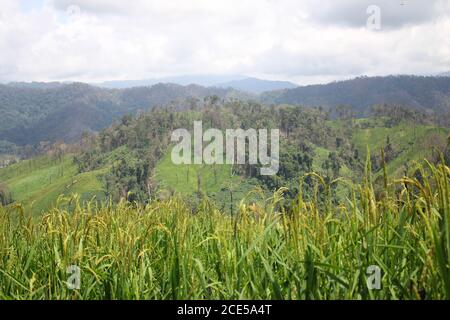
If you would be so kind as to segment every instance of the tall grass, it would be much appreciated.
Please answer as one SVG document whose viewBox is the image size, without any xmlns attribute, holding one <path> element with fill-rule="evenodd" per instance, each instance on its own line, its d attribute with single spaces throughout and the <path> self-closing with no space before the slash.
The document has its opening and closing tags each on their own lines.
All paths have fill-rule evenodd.
<svg viewBox="0 0 450 320">
<path fill-rule="evenodd" d="M 247 205 L 244 200 L 233 216 L 220 213 L 206 198 L 194 213 L 182 199 L 174 198 L 145 205 L 126 203 L 81 206 L 77 198 L 60 199 L 60 204 L 35 220 L 19 205 L 9 208 L 0 208 L 0 299 L 279 299 L 450 299 L 450 247 L 449 168 L 442 165 L 435 166 L 428 164 L 426 168 L 419 168 L 420 178 L 385 179 L 384 189 L 377 198 L 369 174 L 360 186 L 339 179 L 331 182 L 347 185 L 349 197 L 340 203 L 331 198 L 330 185 L 318 175 L 311 175 L 317 183 L 316 192 L 307 197 L 301 193 L 289 206 L 281 206 L 283 190 L 278 191 L 262 205 Z M 366 270 L 371 264 L 381 268 L 381 290 L 368 290 Z M 68 290 L 66 268 L 74 264 L 81 268 L 81 289 Z M 325 201 L 318 200 L 321 192 L 325 193 Z"/>
</svg>

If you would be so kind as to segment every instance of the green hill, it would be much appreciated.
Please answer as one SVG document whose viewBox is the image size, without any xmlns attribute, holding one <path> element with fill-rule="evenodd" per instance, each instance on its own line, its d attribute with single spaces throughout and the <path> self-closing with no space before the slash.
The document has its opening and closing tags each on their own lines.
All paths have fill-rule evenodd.
<svg viewBox="0 0 450 320">
<path fill-rule="evenodd" d="M 7 188 L 15 202 L 19 202 L 32 209 L 35 214 L 53 206 L 60 195 L 79 194 L 82 200 L 88 200 L 92 198 L 105 199 L 107 193 L 117 200 L 126 196 L 128 192 L 142 193 L 142 201 L 146 201 L 148 178 L 155 187 L 150 193 L 152 198 L 168 198 L 177 194 L 197 204 L 205 196 L 212 200 L 225 212 L 237 207 L 240 200 L 244 198 L 252 202 L 258 202 L 280 186 L 288 186 L 294 195 L 300 177 L 308 172 L 313 171 L 332 179 L 337 176 L 360 182 L 368 149 L 370 145 L 373 172 L 376 177 L 382 174 L 381 147 L 384 151 L 388 176 L 399 177 L 411 168 L 414 161 L 419 162 L 432 157 L 434 147 L 445 150 L 449 129 L 426 125 L 416 125 L 410 122 L 402 122 L 396 125 L 387 125 L 384 118 L 355 119 L 350 126 L 348 121 L 332 120 L 317 122 L 316 126 L 305 131 L 310 122 L 291 124 L 290 137 L 282 136 L 280 149 L 282 162 L 277 176 L 263 178 L 248 172 L 243 167 L 227 165 L 174 165 L 170 157 L 170 143 L 166 138 L 166 133 L 170 128 L 171 117 L 190 123 L 197 112 L 185 112 L 174 115 L 162 112 L 147 115 L 134 120 L 129 119 L 101 133 L 101 140 L 106 144 L 83 154 L 68 154 L 61 158 L 44 156 L 18 162 L 0 170 L 0 186 Z M 146 134 L 150 121 L 156 123 L 154 131 L 161 135 L 149 140 Z M 76 155 L 78 163 L 87 164 L 82 170 L 73 161 Z M 345 196 L 344 190 L 338 185 L 336 192 Z M 239 118 L 244 120 L 249 116 L 244 115 Z M 311 159 L 310 165 L 305 165 Z"/>
<path fill-rule="evenodd" d="M 79 174 L 75 166 L 72 161 L 73 155 L 67 155 L 60 159 L 54 159 L 48 156 L 43 156 L 29 160 L 21 161 L 6 168 L 0 169 L 0 182 L 6 185 L 11 193 L 13 200 L 21 203 L 35 213 L 39 213 L 43 210 L 47 209 L 52 206 L 60 195 L 66 195 L 79 194 L 82 200 L 90 199 L 95 196 L 98 198 L 104 198 L 104 192 L 99 177 L 106 172 L 106 168 Z"/>
<path fill-rule="evenodd" d="M 163 188 L 167 188 L 180 193 L 190 194 L 199 191 L 198 188 L 199 184 L 202 192 L 209 193 L 213 193 L 217 192 L 231 184 L 235 184 L 242 183 L 242 178 L 237 176 L 232 175 L 232 165 L 217 165 L 213 166 L 205 165 L 185 165 L 187 164 L 178 165 L 172 164 L 170 153 L 169 151 L 158 164 L 156 168 L 157 178 Z"/>
<path fill-rule="evenodd" d="M 391 176 L 402 176 L 407 169 L 407 165 L 414 161 L 420 162 L 431 157 L 433 153 L 433 148 L 437 147 L 442 150 L 445 148 L 449 129 L 430 126 L 416 125 L 404 122 L 396 126 L 390 127 L 380 126 L 355 129 L 353 136 L 353 142 L 365 160 L 367 153 L 367 149 L 370 145 L 371 156 L 379 156 L 381 148 L 385 148 L 387 173 Z M 367 119 L 362 119 L 357 122 L 361 125 L 374 123 Z M 388 155 L 386 150 L 390 150 Z"/>
<path fill-rule="evenodd" d="M 176 165 L 172 163 L 169 151 L 158 163 L 156 167 L 156 178 L 163 192 L 176 193 L 188 198 L 194 199 L 196 202 L 199 196 L 207 196 L 212 199 L 224 210 L 228 210 L 230 207 L 231 197 L 233 197 L 232 205 L 236 208 L 240 200 L 244 198 L 258 203 L 260 199 L 254 195 L 252 191 L 258 190 L 258 183 L 256 179 L 248 179 L 233 173 L 232 165 L 222 164 L 224 165 Z"/>
</svg>

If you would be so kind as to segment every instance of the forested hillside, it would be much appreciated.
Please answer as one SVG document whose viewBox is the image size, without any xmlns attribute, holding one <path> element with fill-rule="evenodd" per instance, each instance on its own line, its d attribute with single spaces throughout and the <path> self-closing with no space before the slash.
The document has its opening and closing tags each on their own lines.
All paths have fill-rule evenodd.
<svg viewBox="0 0 450 320">
<path fill-rule="evenodd" d="M 173 105 L 182 108 L 186 108 L 207 96 L 215 95 L 221 98 L 230 97 L 240 97 L 240 94 L 232 90 L 215 88 L 207 88 L 195 85 L 185 86 L 170 84 L 158 84 L 151 87 L 145 87 L 117 90 L 100 88 L 81 83 L 65 84 L 19 84 L 0 85 L 0 141 L 5 141 L 19 145 L 36 144 L 42 141 L 50 141 L 63 140 L 67 142 L 72 142 L 79 138 L 84 131 L 97 131 L 111 124 L 114 119 L 118 119 L 125 114 L 148 110 L 156 106 Z"/>
<path fill-rule="evenodd" d="M 357 112 L 358 116 L 368 115 L 370 107 L 377 104 L 381 104 L 400 105 L 424 111 L 433 112 L 440 115 L 450 113 L 450 77 L 392 76 L 386 77 L 362 77 L 346 81 L 335 82 L 323 85 L 313 85 L 278 91 L 264 93 L 261 98 L 263 102 L 279 104 L 283 103 L 294 104 L 299 104 L 311 106 L 320 106 L 329 109 L 341 105 L 345 105 L 352 106 Z"/>
<path fill-rule="evenodd" d="M 331 116 L 337 116 L 336 107 L 351 107 L 356 117 L 369 116 L 374 105 L 402 106 L 412 110 L 419 110 L 428 117 L 433 117 L 439 120 L 441 125 L 448 126 L 450 115 L 450 77 L 443 77 L 390 76 L 386 77 L 362 78 L 322 85 L 307 86 L 284 90 L 265 92 L 259 96 L 228 88 L 205 87 L 194 85 L 157 84 L 150 87 L 138 87 L 126 89 L 107 89 L 80 83 L 12 83 L 8 85 L 0 85 L 0 153 L 8 153 L 17 146 L 36 145 L 43 141 L 53 142 L 60 140 L 67 142 L 76 141 L 83 132 L 99 131 L 126 114 L 134 114 L 159 106 L 172 106 L 179 110 L 195 108 L 206 96 L 216 96 L 221 100 L 239 99 L 245 101 L 258 101 L 264 104 L 288 104 L 318 107 L 331 111 Z M 244 80 L 242 90 L 251 90 Z"/>
<path fill-rule="evenodd" d="M 358 183 L 366 169 L 368 153 L 376 190 L 382 190 L 384 172 L 393 177 L 400 177 L 406 174 L 413 174 L 414 163 L 425 159 L 437 163 L 441 151 L 450 161 L 450 150 L 447 139 L 449 128 L 440 127 L 424 114 L 396 106 L 380 106 L 372 108 L 370 117 L 361 119 L 352 117 L 351 108 L 337 108 L 338 119 L 331 118 L 330 113 L 322 109 L 288 105 L 265 106 L 260 103 L 229 99 L 222 100 L 215 96 L 208 96 L 192 105 L 186 110 L 173 105 L 155 108 L 135 116 L 129 115 L 124 116 L 114 124 L 96 134 L 85 133 L 79 141 L 69 145 L 63 143 L 46 145 L 45 156 L 11 165 L 0 170 L 0 180 L 3 184 L 4 200 L 34 204 L 35 213 L 54 204 L 59 194 L 69 195 L 76 191 L 85 200 L 94 195 L 99 199 L 109 198 L 115 203 L 123 199 L 145 203 L 157 199 L 165 199 L 177 194 L 185 196 L 194 207 L 205 198 L 210 199 L 225 212 L 232 212 L 243 198 L 256 200 L 253 192 L 257 189 L 259 194 L 265 196 L 280 188 L 286 188 L 285 197 L 289 200 L 295 199 L 300 189 L 300 180 L 303 176 L 303 188 L 308 193 L 313 191 L 313 178 L 307 174 L 314 172 L 320 174 L 326 184 L 341 177 Z M 208 128 L 217 128 L 223 131 L 228 128 L 280 129 L 280 168 L 275 176 L 263 176 L 259 174 L 259 165 L 175 165 L 170 158 L 172 144 L 169 139 L 174 129 L 181 128 L 192 130 L 194 121 L 202 121 L 204 130 Z M 337 200 L 346 197 L 345 190 L 336 183 L 329 190 Z"/>
</svg>

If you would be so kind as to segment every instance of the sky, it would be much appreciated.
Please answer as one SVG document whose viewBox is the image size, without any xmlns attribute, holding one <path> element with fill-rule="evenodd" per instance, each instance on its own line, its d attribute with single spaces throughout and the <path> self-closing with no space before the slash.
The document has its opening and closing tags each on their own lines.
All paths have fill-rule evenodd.
<svg viewBox="0 0 450 320">
<path fill-rule="evenodd" d="M 203 74 L 244 75 L 276 80 L 288 80 L 302 85 L 348 79 L 358 76 L 370 76 L 394 74 L 414 74 L 425 75 L 450 71 L 450 0 L 310 0 L 127 0 L 0 0 L 0 82 L 21 81 L 71 81 L 98 82 L 110 80 L 145 79 L 173 76 Z"/>
</svg>

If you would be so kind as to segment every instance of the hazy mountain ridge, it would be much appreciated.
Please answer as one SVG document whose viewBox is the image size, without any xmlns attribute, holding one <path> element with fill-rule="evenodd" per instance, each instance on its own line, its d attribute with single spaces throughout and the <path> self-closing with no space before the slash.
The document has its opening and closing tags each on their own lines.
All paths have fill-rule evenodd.
<svg viewBox="0 0 450 320">
<path fill-rule="evenodd" d="M 349 80 L 320 85 L 312 85 L 278 91 L 263 93 L 261 98 L 262 102 L 278 104 L 299 104 L 311 106 L 321 106 L 325 108 L 332 108 L 338 105 L 349 105 L 355 108 L 359 115 L 367 114 L 370 107 L 376 104 L 397 104 L 424 110 L 431 110 L 437 113 L 444 113 L 446 114 L 450 112 L 450 78 L 444 77 L 398 76 L 389 76 L 385 77 L 362 77 Z"/>
<path fill-rule="evenodd" d="M 97 86 L 112 89 L 123 89 L 139 87 L 152 86 L 160 83 L 169 84 L 176 84 L 186 86 L 191 84 L 209 87 L 230 88 L 255 94 L 259 94 L 266 91 L 295 88 L 297 85 L 291 82 L 285 81 L 276 81 L 236 75 L 226 75 L 222 76 L 218 75 L 199 75 L 189 76 L 169 77 L 139 80 L 127 80 L 109 81 L 96 84 Z"/>
<path fill-rule="evenodd" d="M 246 78 L 245 76 L 235 75 L 183 75 L 181 76 L 165 77 L 155 78 L 136 80 L 117 80 L 107 81 L 100 83 L 92 84 L 100 87 L 112 89 L 125 89 L 130 88 L 147 86 L 151 86 L 155 85 L 159 83 L 183 85 L 184 86 L 194 84 L 207 87 L 211 86 L 215 86 L 220 83 L 241 80 Z"/>
<path fill-rule="evenodd" d="M 46 89 L 57 88 L 68 84 L 70 83 L 60 82 L 38 82 L 34 81 L 32 82 L 10 82 L 6 84 L 5 85 L 9 87 L 23 88 L 38 89 Z"/>
<path fill-rule="evenodd" d="M 215 86 L 226 88 L 232 88 L 238 90 L 259 94 L 268 91 L 287 89 L 291 89 L 299 86 L 291 82 L 285 81 L 277 81 L 265 80 L 254 78 L 246 78 L 241 80 L 236 80 L 224 83 L 218 84 Z"/>
</svg>

